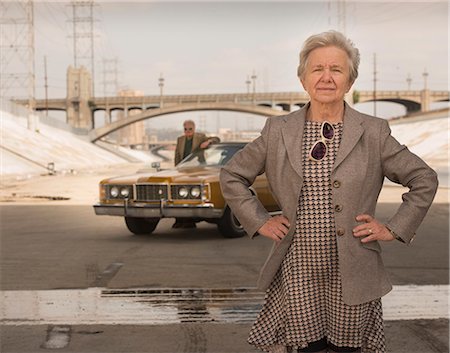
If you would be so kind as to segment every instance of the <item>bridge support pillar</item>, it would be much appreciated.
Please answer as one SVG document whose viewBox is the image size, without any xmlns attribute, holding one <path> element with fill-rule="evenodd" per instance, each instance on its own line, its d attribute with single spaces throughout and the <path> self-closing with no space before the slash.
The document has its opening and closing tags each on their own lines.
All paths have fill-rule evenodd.
<svg viewBox="0 0 450 353">
<path fill-rule="evenodd" d="M 110 124 L 112 119 L 111 118 L 111 111 L 108 107 L 106 110 L 105 108 L 105 125 L 106 125 Z"/>
<path fill-rule="evenodd" d="M 90 74 L 85 67 L 75 68 L 69 66 L 67 73 L 67 96 L 66 100 L 67 122 L 70 125 L 74 127 L 92 129 L 93 127 L 93 115 L 89 103 L 92 96 L 91 88 L 92 90 L 91 78 Z"/>
<path fill-rule="evenodd" d="M 429 111 L 430 109 L 430 101 L 431 103 L 430 94 L 430 90 L 422 90 L 421 93 L 421 111 L 424 112 Z"/>
</svg>

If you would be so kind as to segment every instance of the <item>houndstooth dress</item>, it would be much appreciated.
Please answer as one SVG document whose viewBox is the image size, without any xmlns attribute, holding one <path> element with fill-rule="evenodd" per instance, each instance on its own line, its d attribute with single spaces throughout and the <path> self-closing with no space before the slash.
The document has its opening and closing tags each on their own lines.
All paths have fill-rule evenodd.
<svg viewBox="0 0 450 353">
<path fill-rule="evenodd" d="M 250 332 L 248 342 L 266 352 L 277 353 L 289 352 L 291 348 L 305 348 L 309 343 L 325 338 L 334 345 L 342 347 L 361 347 L 363 353 L 386 353 L 383 325 L 381 299 L 357 305 L 351 306 L 345 304 L 342 299 L 341 280 L 338 265 L 338 257 L 332 201 L 332 193 L 330 175 L 339 146 L 344 123 L 333 124 L 335 131 L 334 139 L 328 143 L 328 152 L 325 158 L 318 162 L 309 159 L 309 150 L 320 137 L 321 122 L 305 121 L 302 156 L 304 182 L 297 209 L 296 230 L 292 243 L 275 277 L 266 293 L 264 305 Z"/>
</svg>

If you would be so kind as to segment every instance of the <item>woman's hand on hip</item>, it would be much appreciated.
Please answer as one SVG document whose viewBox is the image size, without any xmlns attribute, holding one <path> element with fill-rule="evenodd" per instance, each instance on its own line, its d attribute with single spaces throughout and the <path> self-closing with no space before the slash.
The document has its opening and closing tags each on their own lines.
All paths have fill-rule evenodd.
<svg viewBox="0 0 450 353">
<path fill-rule="evenodd" d="M 275 216 L 268 219 L 264 225 L 258 230 L 258 233 L 275 241 L 280 242 L 285 236 L 288 233 L 290 225 L 289 221 L 285 216 L 279 215 L 280 216 Z"/>
<path fill-rule="evenodd" d="M 381 241 L 390 241 L 395 240 L 393 236 L 387 228 L 375 218 L 369 215 L 365 214 L 361 214 L 356 217 L 356 221 L 364 223 L 357 226 L 353 229 L 353 235 L 356 237 L 362 238 L 360 242 L 365 243 L 372 241 L 380 240 Z"/>
</svg>

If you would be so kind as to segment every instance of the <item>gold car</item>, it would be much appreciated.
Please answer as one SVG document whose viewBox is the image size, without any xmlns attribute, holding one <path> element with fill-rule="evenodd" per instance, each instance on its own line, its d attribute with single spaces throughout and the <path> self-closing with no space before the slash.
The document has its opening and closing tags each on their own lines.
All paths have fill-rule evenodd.
<svg viewBox="0 0 450 353">
<path fill-rule="evenodd" d="M 173 218 L 195 222 L 204 221 L 217 224 L 219 232 L 224 236 L 229 238 L 240 237 L 246 233 L 227 205 L 222 195 L 219 180 L 219 173 L 221 168 L 236 152 L 244 147 L 246 143 L 220 143 L 212 145 L 206 149 L 196 151 L 185 158 L 182 162 L 172 169 L 157 171 L 151 174 L 137 174 L 129 176 L 105 179 L 100 182 L 100 201 L 94 207 L 96 214 L 100 215 L 123 216 L 129 230 L 135 234 L 150 234 L 155 230 L 161 218 Z M 272 214 L 280 214 L 279 207 L 270 193 L 267 181 L 264 174 L 257 177 L 250 190 L 258 197 L 266 209 Z"/>
</svg>

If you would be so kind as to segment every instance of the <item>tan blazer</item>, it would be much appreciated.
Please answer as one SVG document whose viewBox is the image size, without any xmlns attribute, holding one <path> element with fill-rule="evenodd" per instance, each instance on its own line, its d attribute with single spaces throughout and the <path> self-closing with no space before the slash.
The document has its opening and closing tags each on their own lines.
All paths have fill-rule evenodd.
<svg viewBox="0 0 450 353">
<path fill-rule="evenodd" d="M 179 164 L 183 158 L 184 151 L 186 138 L 184 135 L 177 138 L 177 143 L 175 153 L 175 165 Z M 202 143 L 208 139 L 208 138 L 205 134 L 196 132 L 193 136 L 192 151 L 193 152 L 199 148 L 201 143 Z"/>
<path fill-rule="evenodd" d="M 378 197 L 385 177 L 395 182 L 408 187 L 409 191 L 402 196 L 403 202 L 386 224 L 406 242 L 410 243 L 431 204 L 437 189 L 437 175 L 428 165 L 393 138 L 387 121 L 360 113 L 345 105 L 343 135 L 331 175 L 331 180 L 337 244 L 344 302 L 351 305 L 367 302 L 387 294 L 392 288 L 383 265 L 379 242 L 363 243 L 352 235 L 352 229 L 359 223 L 354 219 L 359 213 L 374 215 Z M 270 216 L 260 202 L 249 190 L 256 176 L 265 172 L 272 192 L 284 215 L 289 219 L 291 226 L 287 235 L 279 244 L 275 243 L 261 271 L 258 285 L 260 289 L 267 289 L 285 257 L 292 240 L 295 229 L 296 211 L 303 181 L 302 164 L 302 139 L 307 106 L 297 111 L 284 116 L 269 118 L 259 137 L 236 154 L 222 170 L 220 177 L 223 194 L 228 204 L 249 235 L 253 236 Z"/>
</svg>

